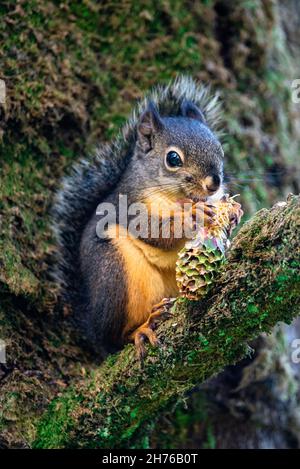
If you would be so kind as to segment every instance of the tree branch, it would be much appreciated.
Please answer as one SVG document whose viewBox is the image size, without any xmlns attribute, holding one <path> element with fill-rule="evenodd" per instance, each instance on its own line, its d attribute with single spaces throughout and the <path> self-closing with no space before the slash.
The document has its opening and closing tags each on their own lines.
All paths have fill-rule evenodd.
<svg viewBox="0 0 300 469">
<path fill-rule="evenodd" d="M 226 366 L 238 362 L 248 351 L 247 342 L 263 332 L 269 332 L 278 321 L 290 322 L 299 313 L 300 281 L 299 267 L 300 255 L 300 198 L 292 195 L 286 203 L 277 204 L 270 210 L 262 210 L 243 226 L 234 240 L 228 255 L 228 262 L 214 288 L 205 300 L 200 302 L 179 301 L 173 309 L 172 317 L 159 327 L 158 333 L 162 346 L 157 351 L 148 346 L 148 354 L 142 368 L 137 359 L 132 345 L 128 345 L 121 353 L 109 357 L 96 372 L 55 400 L 40 421 L 35 447 L 125 447 L 143 444 L 143 437 L 160 411 L 168 403 L 176 400 L 186 392 L 218 372 Z"/>
</svg>

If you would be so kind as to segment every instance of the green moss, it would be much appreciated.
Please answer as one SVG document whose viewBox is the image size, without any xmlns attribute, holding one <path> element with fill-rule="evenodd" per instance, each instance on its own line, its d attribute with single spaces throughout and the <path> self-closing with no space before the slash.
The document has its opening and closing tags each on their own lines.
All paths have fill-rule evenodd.
<svg viewBox="0 0 300 469">
<path fill-rule="evenodd" d="M 203 448 L 208 448 L 213 449 L 216 445 L 213 424 L 209 415 L 209 404 L 206 400 L 205 394 L 201 392 L 192 394 L 189 399 L 179 400 L 175 407 L 174 403 L 170 406 L 170 410 L 166 412 L 163 419 L 159 420 L 156 424 L 156 428 L 151 437 L 151 446 L 159 449 L 186 448 L 186 443 L 190 440 L 192 435 L 195 434 L 203 439 Z"/>
<path fill-rule="evenodd" d="M 1 79 L 5 80 L 8 92 L 8 100 L 1 125 L 4 134 L 0 150 L 0 240 L 1 336 L 14 338 L 15 358 L 22 370 L 43 370 L 39 379 L 26 382 L 26 393 L 16 412 L 27 416 L 14 427 L 1 419 L 1 427 L 8 432 L 7 441 L 12 441 L 16 432 L 20 441 L 25 432 L 28 446 L 34 438 L 34 431 L 27 435 L 26 431 L 60 388 L 47 382 L 46 376 L 54 374 L 57 380 L 69 383 L 80 375 L 82 354 L 71 346 L 68 334 L 62 335 L 49 319 L 48 312 L 53 310 L 56 299 L 47 271 L 54 242 L 48 225 L 52 194 L 71 163 L 90 150 L 96 142 L 110 139 L 124 122 L 131 107 L 144 92 L 159 81 L 166 81 L 181 72 L 188 73 L 224 91 L 226 131 L 229 135 L 227 139 L 227 167 L 232 176 L 231 191 L 240 193 L 246 214 L 245 219 L 259 208 L 270 204 L 289 188 L 283 180 L 276 189 L 264 179 L 266 169 L 272 173 L 276 164 L 287 170 L 296 161 L 298 145 L 290 146 L 293 136 L 289 123 L 291 112 L 286 78 L 280 69 L 284 55 L 275 49 L 278 44 L 285 50 L 282 37 L 276 36 L 276 23 L 271 3 L 255 0 L 229 5 L 227 13 L 219 16 L 214 1 L 192 2 L 170 0 L 155 3 L 118 1 L 104 2 L 57 2 L 28 0 L 16 8 L 13 1 L 0 5 Z M 128 427 L 124 427 L 123 441 L 135 446 L 134 435 L 139 433 L 143 446 L 149 444 L 148 436 L 139 429 L 141 422 L 149 429 L 148 412 L 163 408 L 171 393 L 162 370 L 168 366 L 172 369 L 179 360 L 195 365 L 199 357 L 205 361 L 212 351 L 231 361 L 243 353 L 225 324 L 220 324 L 221 335 L 215 340 L 205 331 L 195 334 L 196 348 L 190 352 L 183 347 L 179 354 L 171 339 L 159 355 L 152 349 L 149 354 L 153 363 L 147 366 L 148 386 L 141 377 L 142 371 L 131 377 L 132 387 L 127 387 L 118 375 L 123 371 L 116 357 L 109 358 L 106 377 L 108 390 L 117 380 L 116 394 L 131 394 L 124 403 L 129 410 Z M 62 398 L 62 409 L 53 408 L 40 426 L 40 446 L 70 444 L 69 433 L 77 421 L 71 401 L 78 398 L 71 393 Z M 97 393 L 97 372 L 86 377 L 95 399 L 85 403 L 93 416 L 112 403 L 110 395 Z M 102 446 L 119 427 L 120 417 L 116 411 L 111 415 L 104 415 L 97 442 L 85 441 L 86 445 Z M 247 320 L 248 330 L 259 324 L 268 325 L 273 313 L 264 306 L 256 317 Z M 135 398 L 141 384 L 145 385 L 144 392 L 153 395 L 154 402 L 133 410 Z M 177 370 L 174 385 L 184 392 L 191 384 L 182 370 Z M 25 379 L 8 377 L 8 384 L 1 396 L 5 403 L 13 386 L 20 387 Z M 208 360 L 206 365 L 197 371 L 203 379 L 214 364 Z M 250 55 L 242 57 L 235 45 L 250 47 Z M 240 303 L 232 297 L 235 319 L 241 311 Z M 271 53 L 279 67 L 270 69 L 267 59 Z M 282 291 L 274 293 L 274 303 L 280 308 Z M 290 284 L 279 276 L 277 288 L 286 288 Z M 253 223 L 253 239 L 258 238 L 261 228 Z M 38 404 L 29 414 L 35 388 Z M 158 394 L 162 386 L 166 389 L 166 397 Z M 266 150 L 264 143 L 269 141 L 275 144 Z M 243 338 L 243 329 L 238 327 L 239 338 Z M 212 436 L 208 436 L 208 445 L 213 446 Z M 261 301 L 253 295 L 253 305 Z M 289 298 L 293 298 L 294 292 L 288 291 Z M 183 342 L 189 338 L 187 334 L 182 337 Z M 221 364 L 217 360 L 214 370 Z"/>
<path fill-rule="evenodd" d="M 242 261 L 238 253 L 239 263 L 243 262 L 243 271 L 252 274 L 248 276 L 235 278 L 233 273 L 236 260 L 234 256 L 240 243 L 244 241 L 247 235 L 251 237 L 251 227 L 243 227 L 231 252 L 228 264 L 223 274 L 224 290 L 219 301 L 215 299 L 202 306 L 202 314 L 199 319 L 199 304 L 195 303 L 178 302 L 176 310 L 177 330 L 171 328 L 172 318 L 169 325 L 172 331 L 171 335 L 167 324 L 163 324 L 164 338 L 164 348 L 159 351 L 152 351 L 146 359 L 142 374 L 139 363 L 134 361 L 131 348 L 127 347 L 113 364 L 106 364 L 94 374 L 92 383 L 82 383 L 77 391 L 83 398 L 80 404 L 80 417 L 76 419 L 63 441 L 64 446 L 113 448 L 114 447 L 134 447 L 140 439 L 144 429 L 167 403 L 174 402 L 174 397 L 182 396 L 184 392 L 218 372 L 227 364 L 232 364 L 249 352 L 246 342 L 261 332 L 269 332 L 279 320 L 290 321 L 298 311 L 296 302 L 299 297 L 300 280 L 298 267 L 290 268 L 295 259 L 298 234 L 289 228 L 299 210 L 296 196 L 284 208 L 258 214 L 252 223 L 256 225 L 262 223 L 269 228 L 268 235 L 262 244 L 255 242 L 251 252 L 245 253 Z M 53 416 L 51 412 L 45 414 L 41 421 L 37 439 L 35 444 L 40 447 L 48 447 L 49 441 L 44 437 L 52 427 Z M 215 447 L 213 428 L 208 422 L 205 422 L 206 440 L 205 447 Z M 281 291 L 286 291 L 280 303 L 275 299 Z M 88 422 L 88 440 L 86 439 L 84 422 Z M 188 330 L 191 316 L 193 325 L 194 333 Z M 254 265 L 252 259 L 261 259 Z M 277 223 L 285 219 L 285 224 Z M 62 418 L 54 415 L 54 420 Z M 273 242 L 277 247 L 273 250 Z M 288 236 L 289 244 L 285 241 Z"/>
<path fill-rule="evenodd" d="M 49 408 L 49 413 L 50 419 L 47 425 L 40 424 L 39 429 L 39 439 L 34 446 L 36 448 L 42 448 L 47 441 L 47 448 L 56 448 L 63 447 L 66 439 L 67 432 L 73 427 L 75 420 L 72 416 L 72 413 L 79 411 L 78 407 L 80 406 L 81 398 L 75 394 L 71 393 L 66 395 L 63 399 L 53 401 Z"/>
</svg>

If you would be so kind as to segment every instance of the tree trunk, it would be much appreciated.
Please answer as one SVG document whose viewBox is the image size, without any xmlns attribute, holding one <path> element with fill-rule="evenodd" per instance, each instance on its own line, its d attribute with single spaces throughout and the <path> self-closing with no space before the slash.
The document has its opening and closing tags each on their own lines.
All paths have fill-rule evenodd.
<svg viewBox="0 0 300 469">
<path fill-rule="evenodd" d="M 233 364 L 250 352 L 247 342 L 262 332 L 269 332 L 278 321 L 291 322 L 299 311 L 300 276 L 299 271 L 300 249 L 300 198 L 292 196 L 287 203 L 276 204 L 271 211 L 262 210 L 242 228 L 234 240 L 228 256 L 228 262 L 214 289 L 205 301 L 193 302 L 186 300 L 178 301 L 172 311 L 172 317 L 160 326 L 158 332 L 162 345 L 159 350 L 148 349 L 148 355 L 142 367 L 134 355 L 133 347 L 129 345 L 119 354 L 111 357 L 89 377 L 65 393 L 52 404 L 50 409 L 40 422 L 35 447 L 124 447 L 141 445 L 148 428 L 166 404 L 222 370 L 226 365 Z"/>
<path fill-rule="evenodd" d="M 225 109 L 224 128 L 226 136 L 225 167 L 232 193 L 240 192 L 246 219 L 262 207 L 268 207 L 291 192 L 299 193 L 299 105 L 292 104 L 290 81 L 299 77 L 298 23 L 299 1 L 280 2 L 272 0 L 196 2 L 167 0 L 163 2 L 97 1 L 81 2 L 42 2 L 18 0 L 1 4 L 0 39 L 0 77 L 6 84 L 6 101 L 0 100 L 0 336 L 6 346 L 6 363 L 0 363 L 0 447 L 30 447 L 35 439 L 37 426 L 41 415 L 55 396 L 65 393 L 70 385 L 76 388 L 62 399 L 61 412 L 56 414 L 57 428 L 65 429 L 59 443 L 72 441 L 73 420 L 69 418 L 67 399 L 74 408 L 73 396 L 82 402 L 86 421 L 86 403 L 91 400 L 91 441 L 96 442 L 92 397 L 79 395 L 76 386 L 83 379 L 96 388 L 104 370 L 98 371 L 94 356 L 80 348 L 57 303 L 56 288 L 49 280 L 48 271 L 52 264 L 53 239 L 49 227 L 49 210 L 54 190 L 70 165 L 96 143 L 109 140 L 123 122 L 136 100 L 154 84 L 167 81 L 179 73 L 188 73 L 220 90 Z M 136 413 L 137 428 L 131 441 L 143 441 L 143 445 L 155 445 L 155 438 L 163 445 L 164 427 L 159 435 L 147 424 L 153 402 L 132 409 L 129 395 L 129 407 L 121 408 L 124 396 L 114 411 L 130 423 Z M 148 363 L 145 378 L 140 369 L 132 378 L 132 390 L 141 379 L 142 389 L 147 390 L 147 381 L 153 384 L 153 390 L 160 389 L 163 381 L 167 383 L 174 359 L 172 345 L 161 354 L 162 363 L 154 352 L 152 373 Z M 176 314 L 178 340 L 192 340 L 193 332 L 189 327 L 193 313 L 183 314 L 181 305 Z M 196 372 L 186 380 L 179 377 L 173 387 L 182 392 L 208 376 L 197 365 L 184 368 Z M 254 281 L 256 261 L 246 261 L 241 253 L 239 285 Z M 182 362 L 192 363 L 217 346 L 214 341 L 195 349 L 195 357 L 184 358 L 191 341 L 182 346 Z M 218 420 L 220 438 L 226 446 L 228 429 L 218 410 L 212 409 L 211 420 Z M 46 427 L 52 433 L 49 415 L 40 427 L 37 445 L 52 444 L 46 437 Z M 217 350 L 215 371 L 240 356 L 233 340 L 232 360 L 222 362 Z M 111 426 L 98 421 L 107 436 L 103 444 L 113 439 Z M 234 286 L 225 274 L 223 290 L 215 292 L 218 299 L 227 285 L 230 293 Z M 106 367 L 126 360 L 128 350 L 119 358 L 111 357 Z M 206 394 L 208 406 L 214 405 L 214 385 Z M 161 331 L 165 344 L 170 343 L 168 324 Z M 201 304 L 201 320 L 203 312 L 215 311 L 213 305 Z M 199 427 L 199 416 L 193 438 L 203 440 Z M 201 396 L 195 400 L 202 416 L 204 405 Z M 74 422 L 79 421 L 80 408 L 75 406 Z M 206 438 L 211 424 L 201 423 Z M 251 276 L 242 277 L 244 268 L 251 268 Z M 250 421 L 246 421 L 243 434 L 245 442 Z M 166 384 L 169 393 L 164 400 L 172 401 L 170 386 Z M 276 350 L 277 338 L 268 349 Z M 124 445 L 131 444 L 129 436 L 124 438 Z M 153 375 L 161 376 L 157 387 Z M 229 273 L 234 266 L 234 256 L 229 265 Z M 273 356 L 267 362 L 278 366 Z M 118 365 L 112 368 L 118 380 Z M 296 305 L 292 308 L 283 315 L 291 315 Z M 162 408 L 164 401 L 162 397 L 157 404 Z M 122 436 L 117 432 L 116 446 Z M 282 301 L 288 307 L 291 298 Z M 257 313 L 247 311 L 252 319 Z M 113 376 L 106 386 L 113 386 Z M 122 422 L 120 433 L 126 428 Z M 220 309 L 228 311 L 225 304 Z M 237 428 L 235 419 L 231 426 Z M 270 255 L 275 255 L 276 246 Z M 268 274 L 273 272 L 269 265 Z"/>
</svg>

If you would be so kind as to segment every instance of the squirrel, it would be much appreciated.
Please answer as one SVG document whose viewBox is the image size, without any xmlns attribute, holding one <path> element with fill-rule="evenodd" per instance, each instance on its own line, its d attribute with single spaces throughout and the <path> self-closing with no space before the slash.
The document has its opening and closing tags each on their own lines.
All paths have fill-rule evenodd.
<svg viewBox="0 0 300 469">
<path fill-rule="evenodd" d="M 111 144 L 99 148 L 92 157 L 82 160 L 75 164 L 70 175 L 64 178 L 53 207 L 53 225 L 57 239 L 57 255 L 55 278 L 60 287 L 63 301 L 71 310 L 84 338 L 96 353 L 110 353 L 120 349 L 127 341 L 134 341 L 140 357 L 144 355 L 144 343 L 146 339 L 153 345 L 158 344 L 154 330 L 159 320 L 163 316 L 178 293 L 175 276 L 175 265 L 178 251 L 182 248 L 186 240 L 184 236 L 177 238 L 171 228 L 169 237 L 162 237 L 163 220 L 160 209 L 162 205 L 172 206 L 183 200 L 188 200 L 198 207 L 207 223 L 214 217 L 213 202 L 223 197 L 223 168 L 224 156 L 218 128 L 221 114 L 218 95 L 211 96 L 208 88 L 197 83 L 190 77 L 180 76 L 165 86 L 158 86 L 141 101 L 120 133 Z M 101 202 L 111 203 L 118 207 L 121 194 L 128 196 L 128 204 L 142 202 L 157 209 L 156 215 L 159 219 L 159 237 L 133 236 L 117 220 L 113 228 L 120 232 L 126 230 L 125 236 L 111 236 L 109 229 L 104 238 L 97 236 L 97 224 L 99 220 L 96 210 Z"/>
</svg>

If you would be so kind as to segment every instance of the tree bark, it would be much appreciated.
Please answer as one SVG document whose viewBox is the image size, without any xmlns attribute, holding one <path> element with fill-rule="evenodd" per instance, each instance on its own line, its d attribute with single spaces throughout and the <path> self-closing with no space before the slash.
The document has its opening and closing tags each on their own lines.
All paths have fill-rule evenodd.
<svg viewBox="0 0 300 469">
<path fill-rule="evenodd" d="M 167 81 L 179 73 L 188 71 L 193 77 L 212 85 L 214 90 L 221 91 L 225 108 L 224 124 L 227 144 L 226 169 L 230 192 L 240 192 L 244 211 L 249 216 L 262 207 L 268 207 L 290 192 L 299 193 L 299 105 L 292 102 L 290 82 L 299 75 L 299 48 L 297 44 L 297 1 L 256 0 L 252 2 L 219 0 L 212 2 L 180 2 L 175 9 L 172 0 L 145 5 L 135 1 L 135 9 L 129 1 L 108 2 L 91 0 L 79 8 L 72 2 L 27 2 L 16 7 L 14 2 L 6 2 L 1 10 L 0 39 L 4 46 L 0 49 L 1 77 L 6 83 L 6 101 L 0 105 L 0 339 L 5 341 L 7 364 L 0 364 L 0 447 L 30 447 L 36 435 L 37 422 L 53 398 L 61 393 L 61 412 L 48 413 L 39 428 L 37 443 L 43 446 L 70 444 L 84 445 L 90 431 L 92 445 L 108 445 L 118 414 L 113 411 L 111 423 L 107 423 L 109 407 L 98 420 L 90 409 L 91 426 L 87 422 L 87 416 L 81 417 L 86 426 L 77 444 L 73 427 L 80 422 L 78 402 L 82 399 L 84 415 L 90 404 L 96 415 L 101 403 L 87 393 L 87 383 L 96 390 L 107 371 L 100 369 L 92 374 L 96 360 L 75 342 L 56 301 L 55 286 L 49 282 L 48 271 L 54 246 L 49 223 L 49 209 L 60 178 L 80 155 L 88 153 L 97 142 L 109 141 L 140 96 L 154 84 Z M 117 408 L 121 418 L 114 445 L 134 445 L 152 419 L 148 401 L 137 398 L 136 417 L 132 401 L 128 398 L 127 411 L 120 406 L 127 401 L 120 397 Z M 167 382 L 169 370 L 173 363 L 171 331 L 163 325 L 160 333 L 165 347 L 159 355 L 150 351 L 154 374 Z M 182 340 L 190 340 L 189 331 L 198 326 L 190 316 L 176 312 L 176 323 L 182 328 Z M 176 386 L 186 389 L 207 376 L 197 366 L 191 383 L 177 382 Z M 117 375 L 123 360 L 130 359 L 129 350 L 120 358 L 112 357 L 106 367 L 118 362 L 111 370 Z M 243 257 L 234 265 L 251 269 L 251 276 L 243 277 L 246 288 L 256 271 Z M 106 387 L 112 389 L 113 402 L 107 397 L 107 406 L 114 403 L 121 391 L 111 378 Z M 146 378 L 155 390 L 161 389 L 162 383 L 149 378 L 149 365 L 146 361 Z M 146 393 L 147 388 L 139 370 L 134 378 Z M 202 320 L 212 306 L 200 303 Z M 181 391 L 171 392 L 167 386 L 170 398 L 177 402 Z M 244 426 L 244 441 L 249 440 L 248 420 Z M 132 436 L 121 438 L 126 428 L 132 428 Z M 222 434 L 228 434 L 228 415 Z M 157 437 L 162 446 L 165 429 Z M 88 375 L 78 390 L 76 382 Z M 207 356 L 196 348 L 199 360 Z M 104 432 L 98 439 L 96 424 Z M 234 289 L 230 279 L 225 276 L 228 287 Z M 247 305 L 241 305 L 241 311 L 246 315 Z M 248 313 L 247 317 L 255 318 L 255 313 Z M 213 292 L 217 300 L 219 288 Z M 231 426 L 238 431 L 235 420 Z M 72 384 L 73 391 L 65 391 Z M 214 419 L 221 421 L 217 412 Z M 155 19 L 155 32 L 151 18 Z M 229 442 L 222 438 L 223 446 Z"/>
<path fill-rule="evenodd" d="M 63 447 L 128 447 L 143 446 L 147 433 L 161 410 L 169 403 L 217 373 L 227 365 L 235 363 L 250 352 L 247 342 L 256 337 L 262 332 L 268 332 L 280 321 L 288 323 L 299 313 L 300 281 L 299 267 L 300 255 L 300 197 L 290 196 L 287 202 L 278 203 L 270 210 L 263 209 L 244 225 L 233 241 L 228 257 L 228 261 L 213 289 L 206 299 L 200 302 L 192 302 L 180 299 L 172 310 L 172 317 L 159 326 L 158 335 L 162 345 L 159 349 L 147 348 L 147 356 L 142 366 L 136 358 L 133 346 L 129 345 L 119 354 L 109 357 L 93 374 L 65 392 L 51 404 L 50 408 L 40 421 L 34 446 L 40 448 Z"/>
</svg>

